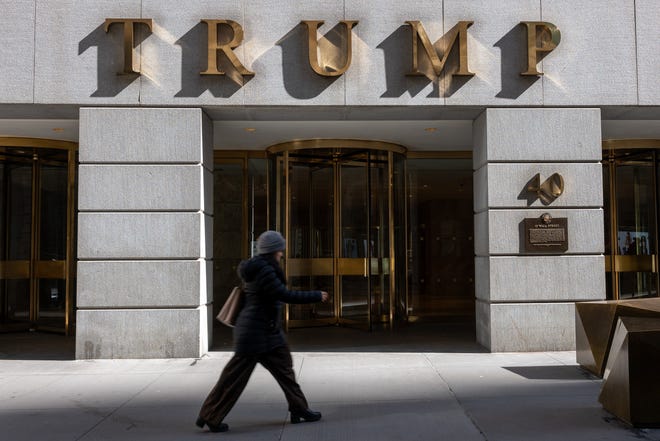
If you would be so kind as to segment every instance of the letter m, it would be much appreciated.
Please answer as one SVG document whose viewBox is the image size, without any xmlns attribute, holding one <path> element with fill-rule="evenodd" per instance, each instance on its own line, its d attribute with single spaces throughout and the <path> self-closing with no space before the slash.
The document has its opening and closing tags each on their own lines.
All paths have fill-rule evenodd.
<svg viewBox="0 0 660 441">
<path fill-rule="evenodd" d="M 420 57 L 418 41 L 420 42 L 430 62 L 436 77 L 440 75 L 447 61 L 452 48 L 458 40 L 459 62 L 459 69 L 452 75 L 471 76 L 475 74 L 470 72 L 468 66 L 467 30 L 473 23 L 473 21 L 461 21 L 455 26 L 444 36 L 448 42 L 441 59 L 438 52 L 430 40 L 420 21 L 405 21 L 411 27 L 412 33 L 412 71 L 407 75 L 426 75 L 419 68 Z"/>
</svg>

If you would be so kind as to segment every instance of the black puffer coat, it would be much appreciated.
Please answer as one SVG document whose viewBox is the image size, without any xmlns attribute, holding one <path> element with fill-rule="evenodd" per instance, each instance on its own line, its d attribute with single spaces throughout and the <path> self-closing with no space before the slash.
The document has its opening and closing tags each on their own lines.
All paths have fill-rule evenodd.
<svg viewBox="0 0 660 441">
<path fill-rule="evenodd" d="M 260 255 L 240 263 L 238 270 L 239 275 L 245 284 L 245 303 L 237 319 L 234 329 L 234 334 L 235 353 L 240 354 L 256 354 L 268 352 L 286 343 L 282 326 L 282 303 L 313 303 L 322 301 L 321 291 L 292 291 L 287 289 L 284 274 L 278 262 L 270 255 Z"/>
</svg>

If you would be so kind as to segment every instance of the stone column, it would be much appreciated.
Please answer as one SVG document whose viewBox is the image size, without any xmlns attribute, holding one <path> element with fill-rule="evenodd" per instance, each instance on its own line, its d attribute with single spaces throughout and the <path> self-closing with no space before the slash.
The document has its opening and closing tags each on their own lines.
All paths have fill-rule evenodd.
<svg viewBox="0 0 660 441">
<path fill-rule="evenodd" d="M 207 352 L 211 333 L 213 180 L 212 175 L 212 124 L 201 109 L 161 108 L 83 108 L 80 112 L 80 142 L 77 292 L 76 359 L 198 357 Z"/>
<path fill-rule="evenodd" d="M 478 342 L 492 351 L 527 351 L 570 350 L 575 348 L 574 301 L 605 299 L 603 193 L 601 156 L 601 122 L 599 109 L 502 109 L 486 109 L 474 122 L 474 169 L 476 322 Z M 529 253 L 525 251 L 523 219 L 540 217 L 543 213 L 567 218 L 568 248 L 566 252 Z M 542 182 L 557 172 L 564 178 L 564 193 L 547 205 L 526 190 L 529 182 L 539 172 Z"/>
</svg>

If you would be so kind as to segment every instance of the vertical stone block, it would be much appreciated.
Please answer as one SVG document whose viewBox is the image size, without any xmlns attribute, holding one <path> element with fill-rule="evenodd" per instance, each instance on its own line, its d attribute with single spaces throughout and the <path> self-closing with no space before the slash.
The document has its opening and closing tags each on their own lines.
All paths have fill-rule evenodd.
<svg viewBox="0 0 660 441">
<path fill-rule="evenodd" d="M 209 296 L 212 291 L 212 272 L 210 266 L 212 255 L 212 125 L 201 109 L 81 108 L 80 138 L 81 177 L 78 252 L 79 264 L 77 342 L 77 358 L 130 358 L 198 357 L 208 350 L 211 328 Z"/>
<path fill-rule="evenodd" d="M 605 297 L 605 276 L 602 252 L 603 238 L 601 148 L 600 109 L 489 109 L 485 110 L 475 121 L 473 128 L 474 137 L 475 251 L 476 320 L 478 341 L 492 351 L 568 350 L 575 348 L 573 304 L 577 300 L 598 300 Z M 536 217 L 545 212 L 568 219 L 568 252 L 528 252 L 524 245 L 525 234 L 523 220 L 529 217 Z M 555 172 L 565 175 L 563 193 L 554 201 L 542 203 L 528 193 L 529 180 L 538 173 L 543 180 Z"/>
</svg>

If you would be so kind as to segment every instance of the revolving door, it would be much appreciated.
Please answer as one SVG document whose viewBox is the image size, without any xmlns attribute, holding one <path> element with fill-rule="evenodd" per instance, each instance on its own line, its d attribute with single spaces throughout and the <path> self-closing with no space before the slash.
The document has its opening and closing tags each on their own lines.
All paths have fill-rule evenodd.
<svg viewBox="0 0 660 441">
<path fill-rule="evenodd" d="M 404 149 L 398 146 L 367 142 L 316 141 L 312 143 L 298 142 L 269 148 L 271 185 L 270 205 L 272 228 L 283 231 L 287 240 L 285 268 L 290 287 L 299 290 L 319 289 L 330 292 L 331 299 L 327 304 L 304 305 L 289 305 L 286 312 L 286 323 L 290 327 L 337 324 L 371 330 L 374 325 L 390 325 L 405 318 L 407 312 L 406 267 L 405 251 L 406 247 L 404 176 Z"/>
<path fill-rule="evenodd" d="M 0 332 L 27 330 L 42 330 L 69 333 L 73 322 L 75 302 L 74 291 L 75 269 L 74 236 L 76 144 L 63 141 L 21 138 L 0 138 Z"/>
</svg>

